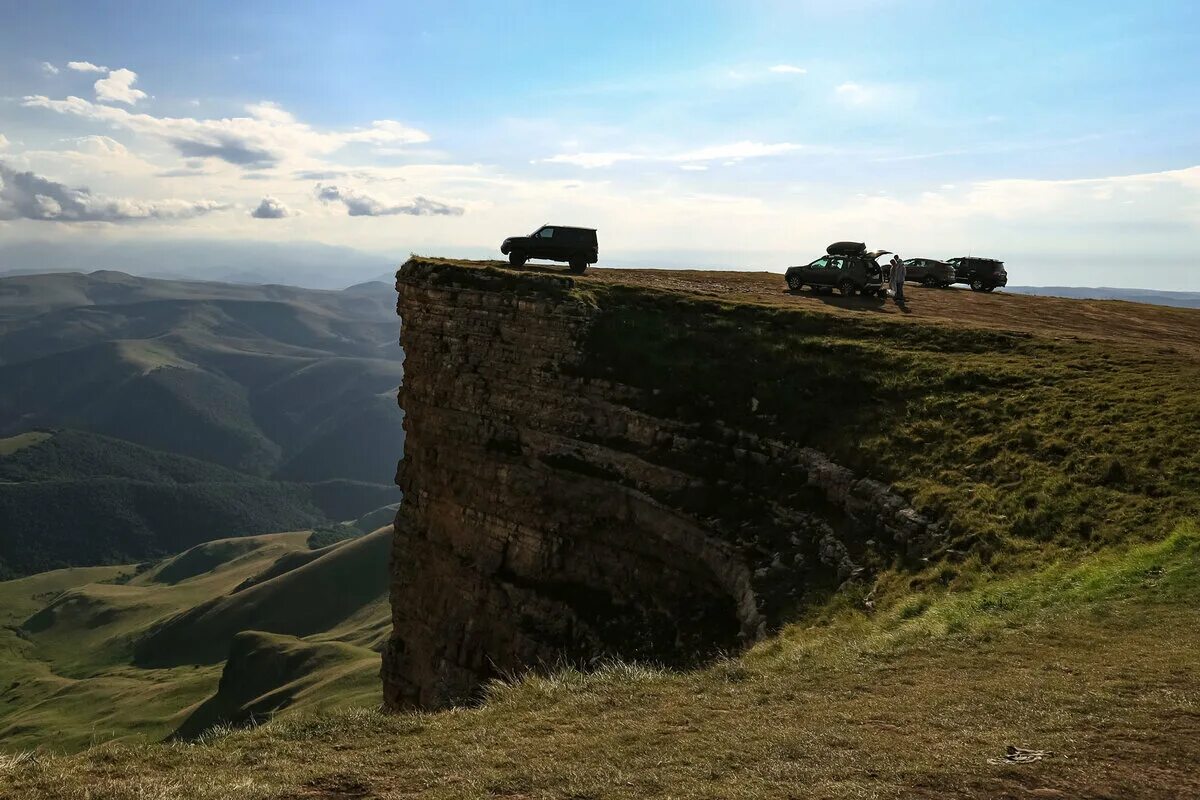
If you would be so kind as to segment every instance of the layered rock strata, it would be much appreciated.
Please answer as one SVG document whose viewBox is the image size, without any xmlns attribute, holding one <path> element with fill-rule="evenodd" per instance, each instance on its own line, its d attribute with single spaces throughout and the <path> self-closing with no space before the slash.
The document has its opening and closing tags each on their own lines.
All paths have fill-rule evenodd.
<svg viewBox="0 0 1200 800">
<path fill-rule="evenodd" d="M 601 309 L 571 278 L 412 259 L 396 275 L 406 372 L 398 403 L 405 411 L 406 448 L 396 480 L 404 491 L 392 554 L 393 632 L 383 656 L 385 703 L 392 708 L 435 708 L 472 699 L 489 679 L 523 670 L 616 657 L 683 665 L 751 643 L 785 618 L 812 585 L 835 585 L 855 576 L 876 550 L 912 554 L 926 550 L 940 533 L 885 485 L 855 475 L 818 452 L 718 423 L 703 426 L 648 414 L 635 388 L 588 373 L 587 335 Z M 759 487 L 789 485 L 784 497 Z"/>
</svg>

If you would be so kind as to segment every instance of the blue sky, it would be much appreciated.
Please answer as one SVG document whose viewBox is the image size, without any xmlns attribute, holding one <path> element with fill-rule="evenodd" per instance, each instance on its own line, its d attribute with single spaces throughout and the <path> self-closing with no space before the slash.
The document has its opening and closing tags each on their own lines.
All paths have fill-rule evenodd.
<svg viewBox="0 0 1200 800">
<path fill-rule="evenodd" d="M 910 255 L 948 257 L 974 251 L 1006 259 L 1014 283 L 1113 285 L 1199 290 L 1200 273 L 1192 266 L 1200 240 L 1200 5 L 1193 2 L 916 2 L 510 3 L 243 3 L 5 3 L 0 49 L 0 237 L 27 238 L 311 240 L 385 253 L 493 254 L 501 237 L 550 221 L 599 227 L 603 263 L 772 269 L 811 259 L 830 240 L 855 239 Z"/>
</svg>

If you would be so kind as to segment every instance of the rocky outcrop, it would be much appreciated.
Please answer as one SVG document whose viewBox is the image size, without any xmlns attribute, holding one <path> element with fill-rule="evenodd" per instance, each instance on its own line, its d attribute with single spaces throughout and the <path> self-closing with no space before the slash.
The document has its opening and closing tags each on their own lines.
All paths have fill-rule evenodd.
<svg viewBox="0 0 1200 800">
<path fill-rule="evenodd" d="M 616 656 L 682 665 L 750 643 L 777 625 L 814 589 L 835 587 L 882 558 L 924 552 L 940 533 L 884 484 L 857 476 L 817 451 L 714 420 L 704 425 L 649 412 L 645 392 L 600 374 L 588 365 L 589 334 L 602 309 L 583 283 L 569 278 L 413 258 L 396 275 L 406 374 L 398 399 L 405 412 L 406 448 L 397 479 L 404 492 L 392 553 L 393 633 L 383 656 L 385 701 L 390 708 L 437 707 L 470 699 L 489 678 L 527 668 Z"/>
</svg>

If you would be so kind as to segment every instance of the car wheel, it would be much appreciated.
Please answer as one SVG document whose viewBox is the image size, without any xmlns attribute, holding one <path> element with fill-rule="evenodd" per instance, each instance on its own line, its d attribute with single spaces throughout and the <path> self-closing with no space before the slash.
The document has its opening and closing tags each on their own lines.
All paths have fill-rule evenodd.
<svg viewBox="0 0 1200 800">
<path fill-rule="evenodd" d="M 972 279 L 970 283 L 970 288 L 974 291 L 984 291 L 984 285 L 982 280 L 978 279 Z"/>
<path fill-rule="evenodd" d="M 924 278 L 921 284 L 927 288 L 935 288 L 938 284 L 937 279 L 931 276 Z"/>
<path fill-rule="evenodd" d="M 570 271 L 575 274 L 583 274 L 587 268 L 587 262 L 582 260 L 569 261 Z"/>
<path fill-rule="evenodd" d="M 524 255 L 514 251 L 509 254 L 509 262 L 511 266 L 519 268 L 524 266 L 527 260 L 527 259 Z"/>
<path fill-rule="evenodd" d="M 798 291 L 803 288 L 803 284 L 797 275 L 786 278 L 787 287 L 794 291 Z"/>
<path fill-rule="evenodd" d="M 853 296 L 856 292 L 856 288 L 853 282 L 849 280 L 843 280 L 838 287 L 841 294 L 846 297 Z"/>
</svg>

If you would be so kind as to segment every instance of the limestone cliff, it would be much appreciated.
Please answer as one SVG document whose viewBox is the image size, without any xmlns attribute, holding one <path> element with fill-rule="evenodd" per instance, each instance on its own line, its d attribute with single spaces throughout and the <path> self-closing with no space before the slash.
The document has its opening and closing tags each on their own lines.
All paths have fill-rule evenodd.
<svg viewBox="0 0 1200 800">
<path fill-rule="evenodd" d="M 587 662 L 607 655 L 684 665 L 751 642 L 775 626 L 813 589 L 834 587 L 880 559 L 917 555 L 938 537 L 938 529 L 882 484 L 855 474 L 804 443 L 775 435 L 751 385 L 744 388 L 744 425 L 711 400 L 703 386 L 679 387 L 668 374 L 624 378 L 629 359 L 604 348 L 605 340 L 621 336 L 624 348 L 639 347 L 638 311 L 620 291 L 596 294 L 584 279 L 414 258 L 396 274 L 406 371 L 398 402 L 405 411 L 406 448 L 397 479 L 404 492 L 392 554 L 393 633 L 384 654 L 383 677 L 387 706 L 433 708 L 469 699 L 492 677 L 533 666 Z M 650 308 L 658 299 L 644 292 L 635 299 Z"/>
</svg>

